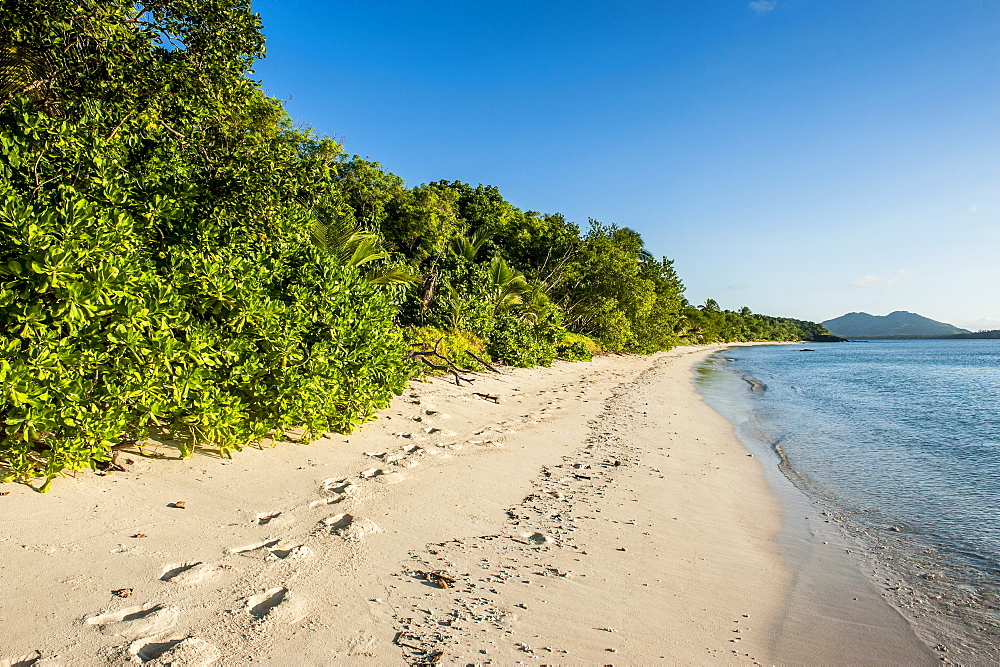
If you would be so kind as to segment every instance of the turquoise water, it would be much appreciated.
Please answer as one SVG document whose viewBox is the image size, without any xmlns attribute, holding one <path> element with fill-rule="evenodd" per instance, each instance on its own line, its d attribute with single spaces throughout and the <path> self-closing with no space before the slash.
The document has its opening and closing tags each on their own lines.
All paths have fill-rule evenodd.
<svg viewBox="0 0 1000 667">
<path fill-rule="evenodd" d="M 798 487 L 823 505 L 864 547 L 885 592 L 914 622 L 933 621 L 934 632 L 994 651 L 1000 641 L 1000 340 L 925 340 L 733 348 L 711 358 L 699 371 L 698 387 L 708 402 L 734 423 L 741 438 L 773 452 L 773 460 Z"/>
</svg>

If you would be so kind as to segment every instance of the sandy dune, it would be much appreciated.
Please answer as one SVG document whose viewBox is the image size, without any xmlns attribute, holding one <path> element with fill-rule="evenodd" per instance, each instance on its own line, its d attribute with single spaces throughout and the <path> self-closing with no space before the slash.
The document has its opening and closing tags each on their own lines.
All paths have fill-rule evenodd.
<svg viewBox="0 0 1000 667">
<path fill-rule="evenodd" d="M 10 484 L 0 502 L 0 666 L 33 659 L 35 664 L 410 664 L 437 657 L 442 664 L 623 664 L 733 662 L 854 662 L 879 655 L 900 662 L 926 662 L 929 656 L 870 586 L 862 594 L 863 609 L 827 612 L 820 593 L 810 594 L 817 575 L 788 562 L 788 516 L 767 484 L 759 462 L 734 438 L 729 424 L 699 400 L 690 381 L 690 367 L 719 346 L 686 347 L 649 357 L 603 357 L 594 361 L 480 376 L 472 389 L 437 380 L 416 383 L 358 434 L 242 452 L 231 462 L 203 453 L 181 462 L 123 454 L 128 472 L 61 480 L 47 496 Z M 498 404 L 475 395 L 473 391 L 502 397 Z"/>
</svg>

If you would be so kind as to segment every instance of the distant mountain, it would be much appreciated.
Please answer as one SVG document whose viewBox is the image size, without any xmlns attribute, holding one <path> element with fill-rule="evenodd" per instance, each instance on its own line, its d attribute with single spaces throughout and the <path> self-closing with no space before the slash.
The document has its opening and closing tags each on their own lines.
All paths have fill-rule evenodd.
<svg viewBox="0 0 1000 667">
<path fill-rule="evenodd" d="M 861 312 L 855 312 L 822 322 L 823 326 L 836 335 L 849 338 L 863 338 L 909 336 L 930 337 L 969 333 L 969 331 L 913 313 L 902 311 L 897 311 L 885 316 L 875 316 Z"/>
</svg>

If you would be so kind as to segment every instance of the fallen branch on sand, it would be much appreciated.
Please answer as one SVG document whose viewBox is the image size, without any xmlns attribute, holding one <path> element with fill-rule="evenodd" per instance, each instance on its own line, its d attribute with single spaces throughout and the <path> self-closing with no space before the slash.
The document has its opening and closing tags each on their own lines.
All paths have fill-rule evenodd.
<svg viewBox="0 0 1000 667">
<path fill-rule="evenodd" d="M 470 355 L 474 359 L 490 371 L 492 372 L 499 373 L 499 370 L 495 367 L 487 362 L 470 350 L 466 350 L 466 353 Z"/>
<path fill-rule="evenodd" d="M 409 353 L 412 358 L 418 358 L 425 364 L 437 371 L 451 373 L 454 377 L 457 386 L 461 386 L 461 382 L 464 381 L 471 384 L 475 378 L 463 377 L 462 374 L 467 374 L 474 373 L 474 371 L 460 368 L 448 357 L 441 353 L 439 350 L 443 338 L 439 338 L 432 350 L 414 350 Z M 444 360 L 445 364 L 435 364 L 427 357 L 435 357 Z"/>
</svg>

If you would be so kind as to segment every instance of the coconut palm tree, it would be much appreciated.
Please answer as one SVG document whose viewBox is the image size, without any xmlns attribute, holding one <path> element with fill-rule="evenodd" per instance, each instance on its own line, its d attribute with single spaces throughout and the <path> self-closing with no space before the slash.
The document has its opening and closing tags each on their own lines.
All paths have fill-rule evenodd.
<svg viewBox="0 0 1000 667">
<path fill-rule="evenodd" d="M 494 256 L 488 269 L 488 292 L 490 296 L 490 302 L 494 308 L 494 315 L 498 315 L 504 310 L 523 303 L 522 296 L 533 289 L 526 281 L 523 274 L 509 266 L 504 259 L 498 256 Z"/>
</svg>

